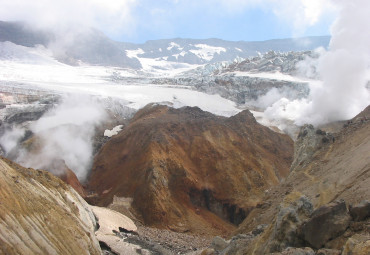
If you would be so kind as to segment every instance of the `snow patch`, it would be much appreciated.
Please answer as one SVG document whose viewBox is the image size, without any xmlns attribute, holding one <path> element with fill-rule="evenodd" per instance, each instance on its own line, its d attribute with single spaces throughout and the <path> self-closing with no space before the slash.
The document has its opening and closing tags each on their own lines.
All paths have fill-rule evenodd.
<svg viewBox="0 0 370 255">
<path fill-rule="evenodd" d="M 167 51 L 168 49 L 169 51 L 175 47 L 180 49 L 180 45 L 174 42 L 171 42 L 169 45 L 169 47 L 167 47 Z"/>
<path fill-rule="evenodd" d="M 230 75 L 234 74 L 235 76 L 244 77 L 249 77 L 262 78 L 276 80 L 288 81 L 295 82 L 309 82 L 313 81 L 310 79 L 302 78 L 293 76 L 279 72 L 270 72 L 272 73 L 264 72 L 255 73 L 249 72 L 236 71 L 234 72 L 229 72 L 224 74 Z"/>
<path fill-rule="evenodd" d="M 111 130 L 108 130 L 108 129 L 104 131 L 104 136 L 109 137 L 111 137 L 118 134 L 121 130 L 122 132 L 123 125 L 119 125 L 115 127 Z"/>
<path fill-rule="evenodd" d="M 139 48 L 136 50 L 126 50 L 126 55 L 130 58 L 138 58 L 138 55 L 143 54 L 145 53 L 143 49 Z"/>
<path fill-rule="evenodd" d="M 209 61 L 213 59 L 215 54 L 219 54 L 222 52 L 226 52 L 226 49 L 222 47 L 217 47 L 204 44 L 197 44 L 195 45 L 194 46 L 199 49 L 197 50 L 190 50 L 190 52 L 203 59 Z"/>
</svg>

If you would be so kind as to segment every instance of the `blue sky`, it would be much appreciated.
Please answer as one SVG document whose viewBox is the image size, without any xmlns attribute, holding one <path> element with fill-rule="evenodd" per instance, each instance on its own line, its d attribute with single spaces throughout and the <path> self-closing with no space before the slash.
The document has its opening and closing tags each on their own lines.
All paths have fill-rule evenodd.
<svg viewBox="0 0 370 255">
<path fill-rule="evenodd" d="M 194 1 L 190 0 L 186 1 L 151 1 L 147 0 L 134 7 L 132 14 L 136 23 L 136 30 L 131 33 L 125 34 L 110 34 L 116 39 L 125 41 L 142 42 L 147 40 L 178 37 L 187 38 L 217 38 L 236 41 L 240 40 L 251 41 L 317 35 L 330 35 L 330 27 L 335 18 L 334 11 L 326 11 L 325 15 L 320 15 L 319 19 L 312 24 L 303 24 L 298 29 L 294 24 L 296 22 L 293 12 L 291 19 L 287 13 L 285 18 L 276 13 L 277 3 L 270 7 L 263 4 L 240 4 L 247 1 L 232 1 L 234 5 L 228 5 L 224 3 L 227 1 Z M 298 3 L 301 0 L 293 0 Z M 257 1 L 267 3 L 269 1 Z"/>
<path fill-rule="evenodd" d="M 0 0 L 0 20 L 25 20 L 37 26 L 68 29 L 77 27 L 92 26 L 98 28 L 115 40 L 140 43 L 150 40 L 180 37 L 185 38 L 217 38 L 236 41 L 240 40 L 251 41 L 304 36 L 329 35 L 331 25 L 335 19 L 337 11 L 330 0 L 32 0 Z"/>
</svg>

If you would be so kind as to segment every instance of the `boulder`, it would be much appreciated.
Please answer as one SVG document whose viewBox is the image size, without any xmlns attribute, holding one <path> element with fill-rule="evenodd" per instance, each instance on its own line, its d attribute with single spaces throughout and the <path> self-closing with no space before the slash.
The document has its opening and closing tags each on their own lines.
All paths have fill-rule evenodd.
<svg viewBox="0 0 370 255">
<path fill-rule="evenodd" d="M 321 249 L 317 251 L 316 254 L 317 255 L 341 255 L 341 251 L 340 250 L 328 249 Z"/>
<path fill-rule="evenodd" d="M 361 203 L 357 205 L 353 206 L 350 205 L 349 208 L 350 215 L 351 215 L 354 221 L 362 221 L 366 219 L 366 218 L 370 216 L 370 201 L 366 200 L 362 201 L 361 202 Z"/>
<path fill-rule="evenodd" d="M 326 205 L 322 206 L 315 210 L 310 218 L 302 224 L 299 231 L 302 238 L 314 248 L 318 249 L 322 247 L 326 242 L 339 236 L 344 233 L 349 225 L 351 219 L 348 213 L 346 205 L 344 199 L 339 201 L 333 202 Z"/>
<path fill-rule="evenodd" d="M 240 234 L 235 236 L 230 240 L 230 244 L 223 250 L 218 253 L 221 255 L 230 255 L 243 254 L 242 250 L 250 244 L 254 237 L 253 235 L 249 234 Z"/>
<path fill-rule="evenodd" d="M 228 246 L 229 242 L 228 242 L 222 238 L 218 236 L 216 236 L 212 241 L 211 247 L 216 251 L 220 251 L 224 249 Z"/>
<path fill-rule="evenodd" d="M 298 199 L 292 202 L 288 203 L 286 201 L 280 205 L 280 208 L 275 221 L 273 223 L 273 230 L 267 245 L 266 244 L 267 251 L 265 250 L 263 252 L 279 252 L 283 250 L 288 247 L 298 247 L 303 245 L 302 241 L 299 237 L 297 233 L 298 228 L 303 221 L 309 217 L 313 210 L 313 206 L 308 198 L 304 196 L 300 196 Z"/>
<path fill-rule="evenodd" d="M 312 249 L 308 247 L 302 248 L 298 248 L 288 247 L 288 248 L 281 252 L 277 253 L 272 253 L 270 254 L 279 255 L 315 255 L 315 253 Z"/>
<path fill-rule="evenodd" d="M 370 254 L 370 236 L 368 235 L 362 235 L 356 234 L 347 240 L 347 241 L 343 248 L 342 255 L 366 255 Z"/>
</svg>

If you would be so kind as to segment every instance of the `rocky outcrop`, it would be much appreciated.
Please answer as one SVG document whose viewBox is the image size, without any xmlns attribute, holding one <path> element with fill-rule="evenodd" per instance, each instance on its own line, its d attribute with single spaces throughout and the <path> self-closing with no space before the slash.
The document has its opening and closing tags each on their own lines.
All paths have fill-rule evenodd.
<svg viewBox="0 0 370 255">
<path fill-rule="evenodd" d="M 226 233 L 245 218 L 251 208 L 258 204 L 262 195 L 266 189 L 277 184 L 287 175 L 292 153 L 292 141 L 288 136 L 275 133 L 257 123 L 248 110 L 230 118 L 218 117 L 197 108 L 188 107 L 177 109 L 156 105 L 149 105 L 137 113 L 126 128 L 106 143 L 96 157 L 89 181 L 89 188 L 97 193 L 96 203 L 100 205 L 109 205 L 115 196 L 132 198 L 132 207 L 137 217 L 146 224 L 159 227 L 164 227 L 180 231 L 208 232 L 217 234 Z"/>
<path fill-rule="evenodd" d="M 321 149 L 328 143 L 332 143 L 335 139 L 333 135 L 324 131 L 320 129 L 316 129 L 311 125 L 304 125 L 300 130 L 294 145 L 294 159 L 290 169 L 294 169 L 299 166 L 302 167 L 309 163 L 315 154 L 319 154 Z"/>
<path fill-rule="evenodd" d="M 362 113 L 346 123 L 339 133 L 331 134 L 316 129 L 311 126 L 303 126 L 295 145 L 295 158 L 289 176 L 279 185 L 266 190 L 262 203 L 251 210 L 234 235 L 252 233 L 261 224 L 269 225 L 260 235 L 253 237 L 245 246 L 238 246 L 233 254 L 268 254 L 272 252 L 279 252 L 284 255 L 290 245 L 297 254 L 301 247 L 308 246 L 316 254 L 368 254 L 369 234 L 368 199 L 370 195 L 369 184 L 370 174 L 370 159 L 367 154 L 370 149 L 370 107 L 367 107 Z M 306 203 L 300 202 L 304 195 Z M 301 206 L 305 204 L 309 206 Z"/>
<path fill-rule="evenodd" d="M 301 225 L 299 232 L 301 233 L 303 239 L 310 244 L 311 247 L 318 249 L 322 247 L 326 243 L 330 240 L 334 239 L 339 236 L 343 234 L 348 227 L 351 219 L 346 206 L 345 201 L 337 201 L 323 206 L 316 209 L 307 221 Z"/>
<path fill-rule="evenodd" d="M 24 168 L 1 157 L 0 165 L 0 253 L 5 254 L 101 254 L 101 250 L 98 242 L 94 235 L 94 231 L 96 227 L 95 217 L 87 204 L 74 190 L 59 179 L 50 174 L 49 172 Z"/>
</svg>

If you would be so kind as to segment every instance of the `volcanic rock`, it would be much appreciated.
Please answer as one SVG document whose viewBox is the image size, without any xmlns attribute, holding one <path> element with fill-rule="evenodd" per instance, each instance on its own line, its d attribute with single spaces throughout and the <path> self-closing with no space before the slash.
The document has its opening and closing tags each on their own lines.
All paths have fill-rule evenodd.
<svg viewBox="0 0 370 255">
<path fill-rule="evenodd" d="M 48 172 L 44 171 L 23 168 L 18 165 L 3 158 L 0 158 L 0 254 L 101 254 L 101 250 L 98 242 L 94 234 L 94 230 L 96 226 L 95 218 L 87 203 L 69 186 Z"/>
<path fill-rule="evenodd" d="M 137 217 L 142 220 L 145 224 L 180 231 L 204 232 L 217 234 L 226 233 L 235 227 L 231 224 L 239 224 L 253 207 L 261 201 L 260 199 L 266 189 L 277 184 L 288 174 L 293 152 L 292 141 L 288 136 L 275 133 L 269 129 L 258 124 L 249 111 L 244 111 L 230 118 L 219 117 L 195 107 L 187 107 L 178 109 L 157 105 L 148 105 L 134 116 L 129 125 L 105 144 L 96 156 L 89 181 L 89 188 L 98 194 L 97 204 L 107 206 L 112 202 L 114 196 L 132 198 L 132 207 Z"/>
<path fill-rule="evenodd" d="M 279 205 L 291 197 L 296 197 L 300 194 L 308 197 L 315 209 L 327 205 L 325 208 L 332 207 L 329 203 L 343 198 L 348 204 L 357 204 L 364 200 L 368 200 L 370 196 L 369 182 L 370 178 L 370 160 L 369 156 L 370 146 L 370 107 L 367 107 L 363 112 L 351 120 L 337 133 L 331 135 L 332 139 L 324 143 L 319 139 L 331 134 L 313 129 L 309 126 L 303 127 L 296 144 L 295 155 L 294 164 L 289 175 L 284 182 L 267 190 L 263 199 L 264 203 L 270 205 L 264 208 L 256 206 L 233 234 L 248 233 L 261 224 L 269 224 L 268 228 L 240 251 L 244 254 L 265 254 L 266 248 L 274 236 L 274 229 L 278 223 Z M 329 217 L 321 223 L 328 228 L 324 228 L 319 224 L 312 228 L 312 240 L 316 234 L 324 239 L 316 244 L 307 243 L 303 245 L 313 245 L 312 248 L 324 246 L 331 249 L 339 250 L 346 248 L 350 251 L 345 254 L 357 254 L 353 245 L 342 246 L 347 242 L 360 233 L 364 240 L 357 243 L 365 250 L 366 244 L 370 238 L 368 234 L 368 220 L 361 222 L 350 222 L 350 228 L 343 233 L 343 229 L 347 227 L 350 219 L 343 203 L 339 207 L 332 219 Z M 301 225 L 293 221 L 288 222 L 288 227 Z M 323 209 L 316 209 L 316 216 L 319 216 Z M 336 231 L 336 224 L 341 225 L 340 230 Z M 333 240 L 328 240 L 326 235 L 332 236 Z M 310 221 L 308 216 L 304 223 Z M 284 244 L 278 241 L 277 245 Z M 335 227 L 331 231 L 331 225 Z M 303 244 L 295 244 L 299 246 Z"/>
<path fill-rule="evenodd" d="M 344 247 L 343 248 L 342 255 L 366 255 L 370 254 L 370 239 L 369 235 L 365 236 L 366 235 L 354 235 L 353 237 L 349 238 Z"/>
<path fill-rule="evenodd" d="M 308 247 L 302 248 L 296 248 L 290 247 L 279 253 L 271 253 L 271 255 L 273 254 L 276 255 L 315 255 L 315 251 Z"/>
<path fill-rule="evenodd" d="M 370 217 L 370 201 L 364 200 L 365 201 L 361 201 L 361 203 L 357 205 L 353 206 L 350 205 L 349 208 L 350 213 L 352 217 L 355 221 L 361 221 L 367 218 L 368 217 Z"/>
<path fill-rule="evenodd" d="M 229 243 L 221 237 L 217 236 L 212 240 L 212 242 L 211 247 L 216 251 L 220 251 L 224 249 L 228 246 Z"/>
<path fill-rule="evenodd" d="M 340 255 L 341 253 L 341 251 L 340 250 L 328 249 L 321 249 L 317 251 L 316 254 L 317 255 Z"/>
<path fill-rule="evenodd" d="M 345 202 L 343 201 L 337 201 L 321 207 L 315 210 L 308 221 L 305 222 L 301 227 L 300 231 L 303 238 L 306 241 L 313 247 L 317 249 L 322 247 L 326 242 L 339 236 L 339 235 L 343 234 L 349 225 L 350 219 Z"/>
</svg>

